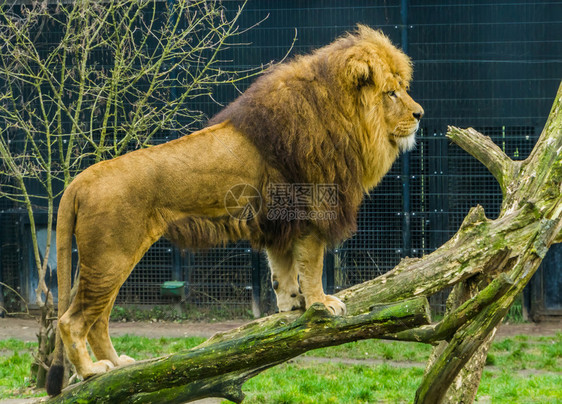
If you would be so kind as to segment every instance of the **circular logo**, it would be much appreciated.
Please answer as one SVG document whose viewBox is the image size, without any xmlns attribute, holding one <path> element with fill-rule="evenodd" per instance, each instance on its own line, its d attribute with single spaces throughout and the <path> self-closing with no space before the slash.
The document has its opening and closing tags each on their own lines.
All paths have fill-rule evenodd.
<svg viewBox="0 0 562 404">
<path fill-rule="evenodd" d="M 225 207 L 230 216 L 239 220 L 249 220 L 255 217 L 260 211 L 262 203 L 262 197 L 258 190 L 254 187 L 248 184 L 237 184 L 230 188 L 225 195 L 224 202 Z"/>
</svg>

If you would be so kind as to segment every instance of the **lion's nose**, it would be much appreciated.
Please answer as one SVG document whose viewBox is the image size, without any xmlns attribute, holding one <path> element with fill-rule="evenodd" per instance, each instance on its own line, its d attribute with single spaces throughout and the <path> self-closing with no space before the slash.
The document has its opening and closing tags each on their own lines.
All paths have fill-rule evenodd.
<svg viewBox="0 0 562 404">
<path fill-rule="evenodd" d="M 419 111 L 413 113 L 414 118 L 418 120 L 419 122 L 423 116 L 424 115 L 424 111 L 423 110 L 419 110 Z"/>
</svg>

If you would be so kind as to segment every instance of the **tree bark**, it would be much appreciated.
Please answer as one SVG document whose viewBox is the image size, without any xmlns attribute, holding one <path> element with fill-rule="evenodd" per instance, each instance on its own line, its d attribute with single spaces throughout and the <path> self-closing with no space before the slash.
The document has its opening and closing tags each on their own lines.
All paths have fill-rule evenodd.
<svg viewBox="0 0 562 404">
<path fill-rule="evenodd" d="M 223 397 L 235 402 L 241 402 L 244 396 L 240 388 L 245 381 L 266 369 L 299 355 L 311 349 L 342 344 L 347 342 L 370 338 L 426 324 L 430 322 L 429 305 L 426 297 L 419 297 L 388 305 L 375 305 L 369 313 L 351 317 L 334 317 L 322 304 L 315 304 L 295 320 L 282 313 L 265 321 L 257 321 L 237 330 L 234 338 L 226 338 L 222 335 L 218 335 L 198 347 L 183 353 L 136 363 L 110 372 L 70 387 L 54 398 L 50 399 L 48 403 L 80 402 L 96 397 L 96 403 L 144 403 L 155 402 L 178 403 L 208 397 Z"/>
<path fill-rule="evenodd" d="M 48 402 L 76 401 L 94 396 L 97 402 L 151 402 L 157 396 L 159 401 L 182 402 L 210 396 L 226 397 L 236 402 L 242 401 L 241 385 L 249 378 L 308 350 L 365 338 L 383 338 L 439 344 L 439 349 L 434 351 L 425 375 L 416 393 L 415 403 L 442 403 L 453 399 L 455 392 L 470 392 L 463 402 L 471 402 L 476 391 L 487 350 L 497 327 L 516 297 L 530 280 L 551 245 L 562 240 L 562 116 L 560 112 L 562 90 L 560 86 L 547 123 L 530 156 L 524 161 L 514 162 L 486 137 L 471 129 L 449 128 L 448 137 L 484 164 L 499 182 L 504 198 L 500 214 L 496 220 L 489 220 L 480 206 L 473 208 L 468 214 L 456 235 L 434 252 L 420 259 L 403 259 L 393 270 L 382 276 L 338 293 L 347 306 L 350 317 L 337 318 L 329 316 L 322 306 L 314 306 L 303 314 L 298 312 L 282 313 L 258 320 L 242 328 L 217 335 L 194 350 L 117 369 L 73 387 Z M 427 324 L 427 296 L 455 285 L 452 305 L 443 320 L 435 324 Z M 476 377 L 466 377 L 472 370 L 477 371 Z"/>
<path fill-rule="evenodd" d="M 447 391 L 443 401 L 444 404 L 472 403 L 476 395 L 486 361 L 488 351 L 495 335 L 497 327 L 494 329 L 472 357 L 467 362 L 461 370 Z M 484 283 L 477 275 L 474 280 L 470 279 L 455 286 L 448 299 L 446 312 L 450 318 L 451 312 L 458 311 L 459 308 L 468 301 L 475 298 L 481 291 L 479 284 Z M 448 342 L 443 339 L 433 350 L 428 361 L 425 376 L 430 371 L 435 362 L 448 346 Z M 508 279 L 503 273 L 499 276 L 504 277 Z M 507 286 L 513 283 L 504 284 Z"/>
<path fill-rule="evenodd" d="M 444 404 L 461 404 L 474 402 L 481 379 L 488 352 L 495 335 L 497 328 L 496 327 L 478 349 L 461 370 L 447 391 L 443 401 Z"/>
<path fill-rule="evenodd" d="M 530 156 L 524 162 L 512 162 L 505 157 L 500 165 L 491 163 L 496 157 L 497 149 L 488 154 L 485 138 L 473 130 L 450 129 L 449 137 L 470 152 L 491 170 L 497 178 L 504 178 L 499 182 L 505 197 L 499 217 L 493 221 L 486 220 L 489 229 L 475 243 L 471 243 L 473 248 L 479 248 L 485 243 L 502 246 L 504 241 L 514 236 L 519 239 L 519 243 L 508 244 L 509 254 L 495 266 L 489 265 L 481 271 L 483 275 L 495 277 L 497 273 L 506 273 L 514 284 L 470 321 L 458 328 L 442 352 L 429 367 L 416 394 L 416 403 L 441 403 L 447 401 L 447 393 L 452 383 L 464 369 L 468 374 L 472 357 L 480 350 L 480 360 L 472 359 L 472 365 L 483 366 L 484 353 L 492 339 L 497 326 L 513 302 L 537 270 L 549 247 L 560 240 L 560 231 L 562 227 L 562 154 L 562 115 L 560 111 L 562 100 L 562 88 L 561 84 L 543 132 Z M 521 228 L 514 228 L 511 234 L 504 234 L 499 231 L 504 222 L 524 224 Z M 475 382 L 465 378 L 457 389 L 475 393 L 475 389 L 469 385 Z"/>
</svg>

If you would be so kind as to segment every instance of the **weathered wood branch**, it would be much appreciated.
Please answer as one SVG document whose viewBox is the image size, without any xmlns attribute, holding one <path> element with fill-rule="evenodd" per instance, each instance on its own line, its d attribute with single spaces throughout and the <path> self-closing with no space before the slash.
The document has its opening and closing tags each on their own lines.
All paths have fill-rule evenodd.
<svg viewBox="0 0 562 404">
<path fill-rule="evenodd" d="M 454 142 L 481 162 L 494 176 L 498 182 L 505 197 L 507 184 L 511 183 L 518 172 L 520 167 L 520 163 L 512 160 L 492 141 L 490 137 L 484 136 L 475 130 L 471 128 L 464 130 L 451 126 L 448 130 L 447 136 Z"/>
<path fill-rule="evenodd" d="M 481 379 L 489 348 L 493 340 L 497 327 L 496 327 L 462 368 L 447 390 L 442 402 L 444 404 L 470 403 L 474 401 Z M 446 313 L 449 314 L 482 292 L 483 280 L 484 276 L 477 276 L 458 284 L 454 287 L 448 297 L 446 305 L 447 307 Z M 449 339 L 440 341 L 434 348 L 428 360 L 428 365 L 424 374 L 425 378 L 432 368 L 436 360 L 442 356 L 449 343 Z"/>
<path fill-rule="evenodd" d="M 466 302 L 448 313 L 442 320 L 437 323 L 413 329 L 406 330 L 395 334 L 388 334 L 383 337 L 385 339 L 430 343 L 435 343 L 439 341 L 446 340 L 453 336 L 460 327 L 472 320 L 486 307 L 494 302 L 508 290 L 514 284 L 510 277 L 506 274 L 501 274 L 498 278 L 491 282 L 486 288 Z"/>
<path fill-rule="evenodd" d="M 560 231 L 562 227 L 562 132 L 562 116 L 560 109 L 562 102 L 562 85 L 561 85 L 544 130 L 530 156 L 517 167 L 517 175 L 512 175 L 515 171 L 511 164 L 502 164 L 499 170 L 503 172 L 500 176 L 511 180 L 503 186 L 504 200 L 499 218 L 493 222 L 492 229 L 498 223 L 507 219 L 514 220 L 520 217 L 521 206 L 527 206 L 535 221 L 525 226 L 533 230 L 518 244 L 512 245 L 507 265 L 503 269 L 512 281 L 513 285 L 503 292 L 471 320 L 459 327 L 449 343 L 442 343 L 439 354 L 432 357 L 427 371 L 421 384 L 416 393 L 416 403 L 439 403 L 448 402 L 457 392 L 451 393 L 451 384 L 466 384 L 466 393 L 462 398 L 472 401 L 475 394 L 474 381 L 459 379 L 455 380 L 470 361 L 472 369 L 480 372 L 475 379 L 479 381 L 488 346 L 493 338 L 496 328 L 517 296 L 522 291 L 538 268 L 550 245 L 560 239 Z M 455 137 L 479 139 L 477 132 L 454 129 Z M 474 360 L 474 356 L 479 350 L 484 353 Z M 466 145 L 471 143 L 460 140 L 459 144 Z M 473 148 L 467 147 L 467 151 L 472 152 Z M 494 271 L 487 275 L 494 276 Z M 498 169 L 497 165 L 491 169 Z"/>
<path fill-rule="evenodd" d="M 147 402 L 151 401 L 182 402 L 210 396 L 225 397 L 239 403 L 243 398 L 240 386 L 249 378 L 270 367 L 285 361 L 308 350 L 364 338 L 384 338 L 433 343 L 445 340 L 433 357 L 416 395 L 416 403 L 443 403 L 449 388 L 459 375 L 478 350 L 484 354 L 497 326 L 517 296 L 532 277 L 552 243 L 562 241 L 562 89 L 561 85 L 544 130 L 531 154 L 525 161 L 514 162 L 487 138 L 474 130 L 450 128 L 449 137 L 488 167 L 500 184 L 504 197 L 499 217 L 493 221 L 487 218 L 482 207 L 475 207 L 468 214 L 456 235 L 434 252 L 420 259 L 405 259 L 387 274 L 340 292 L 338 296 L 347 304 L 349 318 L 330 317 L 323 308 L 315 306 L 303 314 L 297 312 L 283 313 L 261 319 L 241 328 L 217 335 L 200 346 L 186 353 L 142 362 L 115 370 L 74 387 L 48 402 L 60 402 L 94 396 L 98 402 Z M 427 326 L 427 311 L 426 297 L 445 288 L 476 282 L 478 293 L 452 309 L 441 322 Z"/>
<path fill-rule="evenodd" d="M 316 304 L 295 320 L 287 321 L 284 315 L 275 316 L 275 326 L 263 327 L 263 322 L 256 322 L 237 331 L 236 338 L 215 337 L 198 347 L 186 352 L 141 362 L 114 370 L 71 387 L 47 402 L 51 403 L 76 402 L 96 397 L 96 403 L 141 403 L 154 402 L 179 403 L 207 397 L 223 397 L 240 403 L 244 396 L 240 388 L 245 381 L 266 369 L 286 361 L 311 349 L 342 344 L 347 342 L 371 338 L 430 323 L 429 304 L 424 296 L 387 305 L 375 305 L 369 313 L 350 317 L 334 317 L 322 304 Z"/>
<path fill-rule="evenodd" d="M 348 306 L 348 311 L 356 313 L 373 304 L 386 301 L 395 301 L 413 296 L 430 295 L 482 272 L 489 273 L 493 271 L 498 273 L 506 271 L 511 263 L 510 258 L 514 256 L 513 247 L 521 244 L 537 231 L 537 218 L 532 204 L 525 204 L 509 215 L 492 222 L 486 218 L 483 208 L 479 206 L 469 212 L 457 234 L 437 250 L 421 259 L 404 259 L 391 271 L 375 279 L 342 291 L 338 295 Z"/>
</svg>

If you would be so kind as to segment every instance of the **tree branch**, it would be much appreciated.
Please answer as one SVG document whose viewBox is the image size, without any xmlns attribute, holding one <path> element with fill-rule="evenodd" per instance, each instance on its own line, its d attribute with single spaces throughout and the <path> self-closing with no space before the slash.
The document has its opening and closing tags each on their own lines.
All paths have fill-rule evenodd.
<svg viewBox="0 0 562 404">
<path fill-rule="evenodd" d="M 433 404 L 442 402 L 449 387 L 460 371 L 476 351 L 507 312 L 510 306 L 502 307 L 495 302 L 479 313 L 475 320 L 461 327 L 447 346 L 442 354 L 432 366 L 424 378 L 416 393 L 415 403 Z"/>
<path fill-rule="evenodd" d="M 96 396 L 96 402 L 109 402 L 137 403 L 152 402 L 156 396 L 160 402 L 182 403 L 186 401 L 214 396 L 224 397 L 236 402 L 241 402 L 244 396 L 240 388 L 246 380 L 267 369 L 312 349 L 342 344 L 348 342 L 375 337 L 430 323 L 429 304 L 424 296 L 392 304 L 376 305 L 369 313 L 351 317 L 335 317 L 321 304 L 315 304 L 294 321 L 287 322 L 284 314 L 273 316 L 267 321 L 259 320 L 238 330 L 232 338 L 224 335 L 220 335 L 187 352 L 141 362 L 117 369 L 68 388 L 59 395 L 47 401 L 49 403 L 76 402 Z M 275 326 L 268 326 L 275 320 Z"/>
<path fill-rule="evenodd" d="M 562 101 L 562 86 L 561 84 L 545 128 L 530 156 L 522 165 L 520 174 L 509 183 L 500 215 L 496 222 L 504 221 L 515 210 L 527 204 L 534 217 L 534 222 L 527 225 L 534 230 L 518 244 L 512 245 L 514 253 L 500 271 L 506 271 L 514 284 L 484 309 L 472 320 L 459 327 L 451 341 L 439 352 L 439 356 L 432 361 L 416 393 L 416 403 L 441 403 L 446 400 L 449 388 L 461 372 L 472 360 L 476 352 L 484 348 L 484 355 L 479 358 L 480 363 L 485 359 L 485 348 L 492 338 L 495 329 L 507 312 L 517 296 L 522 291 L 538 268 L 550 245 L 555 242 L 562 226 L 562 209 L 559 208 L 562 200 L 562 160 L 560 152 L 562 145 L 562 115 L 560 108 Z M 479 377 L 471 382 L 460 379 L 458 381 L 467 383 L 463 397 L 472 400 L 475 394 L 474 386 L 468 386 Z M 455 395 L 458 396 L 460 389 L 456 387 Z M 481 365 L 478 371 L 483 370 Z"/>
<path fill-rule="evenodd" d="M 460 147 L 469 153 L 487 167 L 497 180 L 502 190 L 502 194 L 506 196 L 506 188 L 508 184 L 512 182 L 514 176 L 518 170 L 520 163 L 512 160 L 488 137 L 471 128 L 463 130 L 453 126 L 448 126 L 447 136 Z"/>
<path fill-rule="evenodd" d="M 446 315 L 446 317 L 438 323 L 425 326 L 419 328 L 402 331 L 394 334 L 384 335 L 384 339 L 418 342 L 433 343 L 450 338 L 459 328 L 476 317 L 484 308 L 496 301 L 510 288 L 515 284 L 507 274 L 502 274 L 488 285 L 488 286 L 475 296 Z"/>
</svg>

